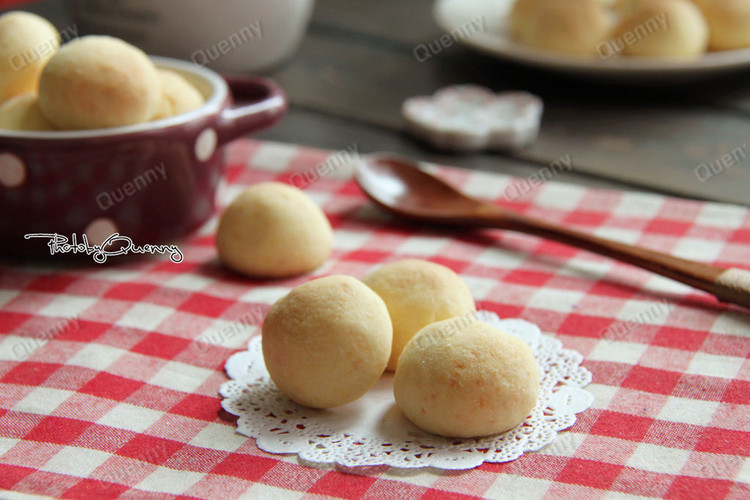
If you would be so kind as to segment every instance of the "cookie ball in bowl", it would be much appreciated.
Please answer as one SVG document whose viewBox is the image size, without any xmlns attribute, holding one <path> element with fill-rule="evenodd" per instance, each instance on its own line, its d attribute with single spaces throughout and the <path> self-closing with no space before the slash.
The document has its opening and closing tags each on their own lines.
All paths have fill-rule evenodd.
<svg viewBox="0 0 750 500">
<path fill-rule="evenodd" d="M 179 115 L 193 110 L 198 108 L 204 104 L 205 100 L 202 94 L 189 82 L 181 75 L 173 71 L 159 68 L 157 71 L 162 86 L 163 94 L 159 108 L 153 120 Z"/>
<path fill-rule="evenodd" d="M 397 405 L 408 419 L 424 431 L 444 436 L 465 438 L 486 436 L 510 430 L 522 422 L 534 408 L 538 397 L 540 376 L 538 366 L 531 350 L 521 339 L 478 321 L 468 323 L 450 319 L 427 326 L 409 341 L 399 360 L 394 379 L 394 393 Z"/>
<path fill-rule="evenodd" d="M 51 57 L 57 52 L 60 42 L 60 37 L 56 28 L 44 18 L 27 12 L 17 11 L 11 11 L 0 16 L 0 101 L 25 93 L 36 91 L 40 74 Z"/>
<path fill-rule="evenodd" d="M 331 252 L 333 237 L 331 225 L 322 210 L 302 191 L 294 187 L 279 182 L 265 182 L 250 187 L 237 197 L 222 214 L 217 231 L 216 242 L 220 260 L 228 267 L 238 273 L 253 277 L 282 278 L 310 272 L 323 264 Z"/>
<path fill-rule="evenodd" d="M 376 292 L 384 301 L 390 314 L 393 325 L 394 334 L 392 351 L 388 364 L 388 371 L 395 370 L 398 359 L 405 345 L 420 329 L 434 322 L 458 316 L 466 315 L 475 311 L 475 303 L 467 286 L 450 268 L 434 263 L 413 258 L 384 265 L 366 275 L 362 281 Z"/>
<path fill-rule="evenodd" d="M 0 129 L 6 130 L 23 131 L 50 131 L 55 130 L 51 123 L 43 116 L 39 108 L 36 93 L 27 93 L 11 98 L 0 105 Z"/>
<path fill-rule="evenodd" d="M 647 57 L 697 57 L 704 53 L 708 46 L 708 26 L 699 9 L 690 0 L 658 0 L 646 1 L 642 0 L 633 4 L 633 13 L 625 16 L 613 32 L 610 43 L 619 43 L 623 55 Z"/>
<path fill-rule="evenodd" d="M 392 328 L 386 305 L 371 289 L 352 277 L 337 275 L 315 280 L 299 286 L 274 304 L 262 325 L 262 347 L 265 363 L 272 380 L 287 397 L 302 405 L 317 408 L 330 408 L 350 402 L 360 397 L 377 382 L 384 370 L 390 353 L 392 334 Z"/>
<path fill-rule="evenodd" d="M 155 65 L 141 50 L 121 40 L 106 36 L 87 36 L 73 41 L 63 46 L 49 62 L 42 73 L 39 83 L 39 105 L 45 117 L 60 130 L 72 130 L 108 128 L 144 123 L 152 119 L 159 109 L 162 97 L 162 88 Z"/>
</svg>

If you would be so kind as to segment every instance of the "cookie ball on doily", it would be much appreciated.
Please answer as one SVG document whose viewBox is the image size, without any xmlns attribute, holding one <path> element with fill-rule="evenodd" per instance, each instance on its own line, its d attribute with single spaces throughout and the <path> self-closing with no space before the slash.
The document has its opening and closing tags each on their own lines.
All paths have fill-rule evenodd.
<svg viewBox="0 0 750 500">
<path fill-rule="evenodd" d="M 163 93 L 159 109 L 153 119 L 159 119 L 179 115 L 193 110 L 198 108 L 204 104 L 205 100 L 202 94 L 185 78 L 181 75 L 173 71 L 165 69 L 158 69 L 158 75 L 162 85 Z"/>
<path fill-rule="evenodd" d="M 87 36 L 73 41 L 63 46 L 56 55 L 52 57 L 42 73 L 39 84 L 39 103 L 44 116 L 59 129 L 95 129 L 131 125 L 149 121 L 159 109 L 162 96 L 161 84 L 154 64 L 141 50 L 118 39 L 105 36 Z"/>
<path fill-rule="evenodd" d="M 399 359 L 394 380 L 394 393 L 397 404 L 407 418 L 424 431 L 448 437 L 477 437 L 500 433 L 513 428 L 522 422 L 535 406 L 539 393 L 540 374 L 537 363 L 529 346 L 520 339 L 476 320 L 469 322 L 460 318 L 455 318 L 428 325 L 410 340 Z"/>
<path fill-rule="evenodd" d="M 39 108 L 36 93 L 27 93 L 11 98 L 0 105 L 0 129 L 20 131 L 50 131 L 55 129 L 42 114 Z"/>
<path fill-rule="evenodd" d="M 729 50 L 750 47 L 750 3 L 746 0 L 694 0 L 706 19 L 710 29 L 710 49 L 715 50 Z"/>
<path fill-rule="evenodd" d="M 250 276 L 263 277 L 287 277 L 312 271 L 324 263 L 331 251 L 333 236 L 331 225 L 323 212 L 303 191 L 285 184 L 274 182 L 265 182 L 250 187 L 241 194 L 227 207 L 220 219 L 216 237 L 216 243 L 220 258 L 225 265 L 236 272 Z"/>
<path fill-rule="evenodd" d="M 604 40 L 610 28 L 610 22 L 606 8 L 600 0 L 567 0 L 563 2 L 556 0 L 522 0 L 515 6 L 510 18 L 510 32 L 517 41 L 533 47 L 549 51 L 574 55 L 592 55 L 596 53 L 598 45 Z"/>
<path fill-rule="evenodd" d="M 607 41 L 608 45 L 617 46 L 623 55 L 657 57 L 695 57 L 704 53 L 708 45 L 708 26 L 699 9 L 690 0 L 642 0 L 630 3 L 628 8 L 623 8 L 623 12 L 633 12 L 624 16 Z"/>
<path fill-rule="evenodd" d="M 265 363 L 272 380 L 283 393 L 298 404 L 318 408 L 330 408 L 350 402 L 360 397 L 374 385 L 384 371 L 391 350 L 392 328 L 386 305 L 376 294 L 361 282 L 351 277 L 338 275 L 318 279 L 299 286 L 273 305 L 262 326 L 262 347 Z"/>
<path fill-rule="evenodd" d="M 384 265 L 366 275 L 362 281 L 377 293 L 385 302 L 393 323 L 393 346 L 387 369 L 391 371 L 395 370 L 398 359 L 405 345 L 420 329 L 434 322 L 458 316 L 466 315 L 475 311 L 475 303 L 467 286 L 452 270 L 444 266 L 423 260 L 409 259 Z"/>
<path fill-rule="evenodd" d="M 44 67 L 59 47 L 60 37 L 56 28 L 44 18 L 27 12 L 17 11 L 11 11 L 0 16 L 0 101 L 25 93 L 36 91 L 40 75 Z"/>
</svg>

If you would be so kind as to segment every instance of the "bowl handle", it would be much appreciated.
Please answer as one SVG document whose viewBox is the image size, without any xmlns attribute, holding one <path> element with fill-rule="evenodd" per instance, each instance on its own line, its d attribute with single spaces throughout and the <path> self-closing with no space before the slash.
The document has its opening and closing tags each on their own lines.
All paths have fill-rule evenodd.
<svg viewBox="0 0 750 500">
<path fill-rule="evenodd" d="M 260 77 L 226 76 L 227 82 L 235 100 L 248 102 L 237 106 L 232 105 L 222 111 L 218 131 L 218 141 L 222 144 L 262 128 L 272 125 L 284 115 L 288 106 L 286 95 L 276 83 L 269 79 Z"/>
</svg>

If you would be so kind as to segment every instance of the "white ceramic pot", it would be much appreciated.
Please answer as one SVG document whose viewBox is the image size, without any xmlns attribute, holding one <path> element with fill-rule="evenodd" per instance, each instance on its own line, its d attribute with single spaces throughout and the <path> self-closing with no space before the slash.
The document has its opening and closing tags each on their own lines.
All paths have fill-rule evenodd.
<svg viewBox="0 0 750 500">
<path fill-rule="evenodd" d="M 314 6 L 313 0 L 67 0 L 68 11 L 81 34 L 107 34 L 121 38 L 141 48 L 149 54 L 169 56 L 187 60 L 227 73 L 254 72 L 266 70 L 278 64 L 293 54 L 304 35 Z"/>
</svg>

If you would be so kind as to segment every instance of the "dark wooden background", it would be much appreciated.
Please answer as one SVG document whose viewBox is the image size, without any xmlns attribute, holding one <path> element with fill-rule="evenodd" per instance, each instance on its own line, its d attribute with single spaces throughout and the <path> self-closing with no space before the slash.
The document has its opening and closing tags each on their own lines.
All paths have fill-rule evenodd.
<svg viewBox="0 0 750 500">
<path fill-rule="evenodd" d="M 416 45 L 437 39 L 442 33 L 431 17 L 431 0 L 319 0 L 308 34 L 295 57 L 271 74 L 289 94 L 292 105 L 289 115 L 276 128 L 260 133 L 258 138 L 339 150 L 356 144 L 360 152 L 395 151 L 430 161 L 527 177 L 562 156 L 572 155 L 575 171 L 559 175 L 558 180 L 596 186 L 664 192 L 681 196 L 745 204 L 750 203 L 750 157 L 708 181 L 700 181 L 694 170 L 700 164 L 713 162 L 750 141 L 750 70 L 705 80 L 670 84 L 623 85 L 612 82 L 591 82 L 518 66 L 455 45 L 421 64 L 412 54 Z M 495 90 L 524 89 L 544 97 L 546 107 L 541 134 L 534 146 L 511 156 L 498 154 L 458 155 L 439 154 L 402 133 L 401 103 L 408 96 L 430 94 L 443 85 L 469 82 L 485 85 Z M 67 21 L 60 0 L 47 0 L 26 7 L 43 14 L 62 27 Z"/>
</svg>

